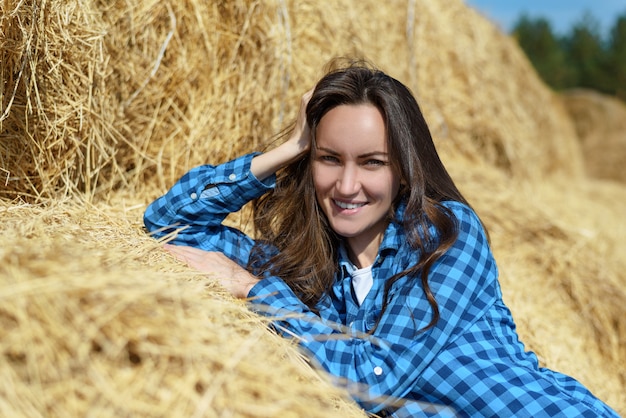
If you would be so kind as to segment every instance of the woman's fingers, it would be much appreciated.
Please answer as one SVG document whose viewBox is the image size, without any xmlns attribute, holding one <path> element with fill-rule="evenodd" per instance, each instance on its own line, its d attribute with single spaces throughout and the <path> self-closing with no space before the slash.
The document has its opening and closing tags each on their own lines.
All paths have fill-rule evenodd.
<svg viewBox="0 0 626 418">
<path fill-rule="evenodd" d="M 184 262 L 189 265 L 202 271 L 202 265 L 203 253 L 207 253 L 204 251 L 193 247 L 185 246 L 179 246 L 175 245 L 165 244 L 164 249 L 171 254 L 180 261 Z"/>
<path fill-rule="evenodd" d="M 303 151 L 309 149 L 310 145 L 310 134 L 308 125 L 306 119 L 306 108 L 310 99 L 312 96 L 314 89 L 311 89 L 302 96 L 295 129 L 294 134 L 294 139 L 298 142 L 299 146 Z"/>
</svg>

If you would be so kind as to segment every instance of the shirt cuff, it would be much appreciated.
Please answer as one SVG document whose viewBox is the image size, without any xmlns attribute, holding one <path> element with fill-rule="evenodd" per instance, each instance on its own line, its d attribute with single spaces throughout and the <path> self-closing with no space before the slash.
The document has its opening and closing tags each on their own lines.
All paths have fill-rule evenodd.
<svg viewBox="0 0 626 418">
<path fill-rule="evenodd" d="M 260 313 L 275 315 L 285 311 L 292 313 L 301 313 L 307 310 L 306 305 L 298 298 L 290 287 L 281 279 L 274 276 L 263 278 L 263 279 L 253 286 L 248 295 L 248 302 L 252 305 L 254 310 Z"/>
</svg>

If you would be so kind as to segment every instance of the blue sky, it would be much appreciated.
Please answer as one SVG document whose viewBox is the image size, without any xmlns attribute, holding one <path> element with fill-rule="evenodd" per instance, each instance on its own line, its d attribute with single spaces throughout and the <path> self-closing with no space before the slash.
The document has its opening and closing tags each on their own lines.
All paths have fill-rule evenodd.
<svg viewBox="0 0 626 418">
<path fill-rule="evenodd" d="M 559 34 L 564 34 L 571 28 L 573 24 L 579 21 L 585 11 L 590 11 L 600 24 L 603 36 L 615 22 L 617 16 L 626 14 L 626 0 L 465 0 L 466 4 L 478 10 L 484 15 L 497 23 L 504 31 L 508 32 L 520 14 L 525 12 L 529 17 L 545 17 L 550 21 L 554 31 Z"/>
</svg>

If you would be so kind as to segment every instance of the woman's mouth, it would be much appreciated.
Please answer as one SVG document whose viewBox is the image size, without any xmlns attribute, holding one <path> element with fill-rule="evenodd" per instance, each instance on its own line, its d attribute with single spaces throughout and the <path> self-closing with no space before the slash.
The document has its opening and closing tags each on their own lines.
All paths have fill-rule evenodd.
<svg viewBox="0 0 626 418">
<path fill-rule="evenodd" d="M 366 203 L 354 203 L 344 202 L 336 200 L 333 199 L 333 203 L 337 206 L 342 209 L 350 210 L 351 209 L 356 209 L 362 207 L 366 205 Z"/>
</svg>

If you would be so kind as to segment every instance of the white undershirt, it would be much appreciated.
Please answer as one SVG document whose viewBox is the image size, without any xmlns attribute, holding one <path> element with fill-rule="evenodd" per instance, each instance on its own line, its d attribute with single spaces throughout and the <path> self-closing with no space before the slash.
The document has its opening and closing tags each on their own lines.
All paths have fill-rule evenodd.
<svg viewBox="0 0 626 418">
<path fill-rule="evenodd" d="M 342 259 L 348 261 L 346 267 L 347 267 L 347 271 L 351 278 L 351 284 L 359 305 L 360 306 L 366 297 L 373 285 L 372 265 L 360 269 L 355 266 L 349 259 L 345 245 L 343 243 L 339 245 L 339 250 Z"/>
<path fill-rule="evenodd" d="M 372 265 L 359 269 L 354 269 L 351 273 L 351 278 L 352 286 L 358 301 L 359 306 L 360 306 L 372 287 L 373 283 L 372 270 Z"/>
</svg>

